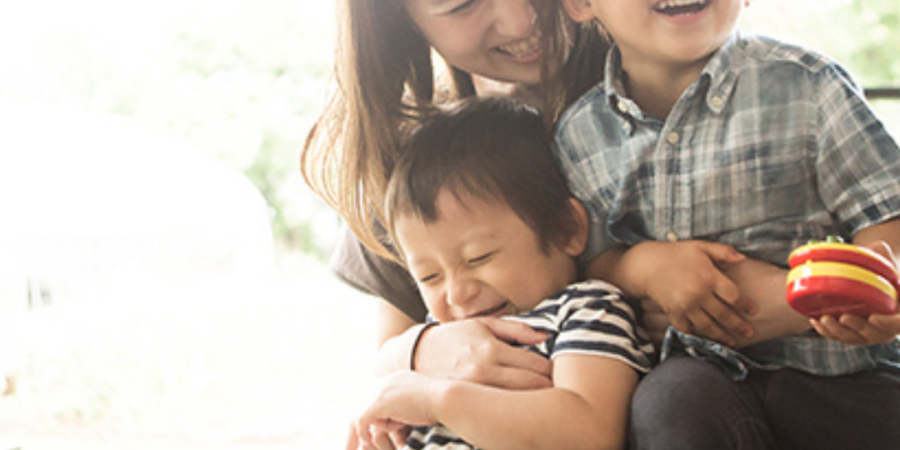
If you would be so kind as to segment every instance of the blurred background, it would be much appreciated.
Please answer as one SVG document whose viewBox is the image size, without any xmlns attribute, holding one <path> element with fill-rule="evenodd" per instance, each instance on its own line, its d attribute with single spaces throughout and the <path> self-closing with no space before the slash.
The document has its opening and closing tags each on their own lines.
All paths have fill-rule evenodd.
<svg viewBox="0 0 900 450">
<path fill-rule="evenodd" d="M 26 3 L 4 0 L 0 27 L 0 393 L 0 449 L 219 448 L 223 449 L 342 448 L 346 425 L 372 374 L 372 300 L 334 281 L 325 265 L 342 223 L 307 190 L 296 167 L 302 141 L 325 100 L 331 66 L 334 17 L 331 0 L 163 0 L 152 2 L 129 0 L 32 0 Z M 744 17 L 743 30 L 771 34 L 811 46 L 843 62 L 865 87 L 900 87 L 900 5 L 894 0 L 755 0 Z M 900 99 L 877 99 L 872 103 L 896 136 L 900 136 Z"/>
</svg>

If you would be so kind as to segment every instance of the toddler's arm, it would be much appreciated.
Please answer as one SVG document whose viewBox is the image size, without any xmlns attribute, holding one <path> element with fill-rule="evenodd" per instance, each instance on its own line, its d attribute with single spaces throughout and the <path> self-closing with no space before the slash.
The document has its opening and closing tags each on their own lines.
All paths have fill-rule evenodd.
<svg viewBox="0 0 900 450">
<path fill-rule="evenodd" d="M 630 400 L 638 379 L 635 369 L 613 358 L 584 355 L 563 355 L 554 360 L 554 387 L 540 390 L 507 390 L 459 380 L 432 377 L 408 371 L 394 373 L 384 380 L 374 400 L 355 424 L 360 442 L 371 445 L 370 428 L 393 428 L 396 424 L 425 425 L 442 424 L 473 445 L 497 450 L 529 448 L 540 449 L 620 449 L 624 447 L 625 431 Z"/>
</svg>

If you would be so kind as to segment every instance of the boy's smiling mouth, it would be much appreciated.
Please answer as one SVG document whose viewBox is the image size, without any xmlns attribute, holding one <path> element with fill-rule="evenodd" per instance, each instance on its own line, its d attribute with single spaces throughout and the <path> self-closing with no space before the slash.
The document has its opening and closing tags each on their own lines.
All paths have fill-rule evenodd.
<svg viewBox="0 0 900 450">
<path fill-rule="evenodd" d="M 654 10 L 660 13 L 671 16 L 690 14 L 696 13 L 703 10 L 708 4 L 708 0 L 665 0 L 653 6 Z"/>
</svg>

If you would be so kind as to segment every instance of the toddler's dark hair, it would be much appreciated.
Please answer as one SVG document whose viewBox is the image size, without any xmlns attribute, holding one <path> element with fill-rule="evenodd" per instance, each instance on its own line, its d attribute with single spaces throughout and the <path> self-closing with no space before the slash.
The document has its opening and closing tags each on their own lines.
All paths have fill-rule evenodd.
<svg viewBox="0 0 900 450">
<path fill-rule="evenodd" d="M 392 173 L 387 192 L 385 210 L 388 229 L 393 237 L 394 223 L 400 215 L 414 214 L 429 224 L 438 219 L 435 203 L 438 193 L 447 188 L 459 199 L 465 194 L 506 203 L 537 235 L 545 252 L 552 245 L 560 245 L 576 231 L 568 201 L 570 194 L 566 179 L 552 155 L 550 136 L 538 112 L 513 100 L 494 98 L 466 100 L 429 114 L 405 141 L 401 148 L 400 158 Z"/>
</svg>

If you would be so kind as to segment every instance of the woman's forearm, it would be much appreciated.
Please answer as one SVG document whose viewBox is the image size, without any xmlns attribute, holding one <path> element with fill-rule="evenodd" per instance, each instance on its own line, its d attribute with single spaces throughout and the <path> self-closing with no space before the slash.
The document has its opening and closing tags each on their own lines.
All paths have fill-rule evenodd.
<svg viewBox="0 0 900 450">
<path fill-rule="evenodd" d="M 418 328 L 415 322 L 386 301 L 381 301 L 378 307 L 377 322 L 378 320 L 377 336 L 379 348 L 376 363 L 376 374 L 382 375 L 409 368 L 409 361 L 411 349 L 418 334 Z"/>
</svg>

